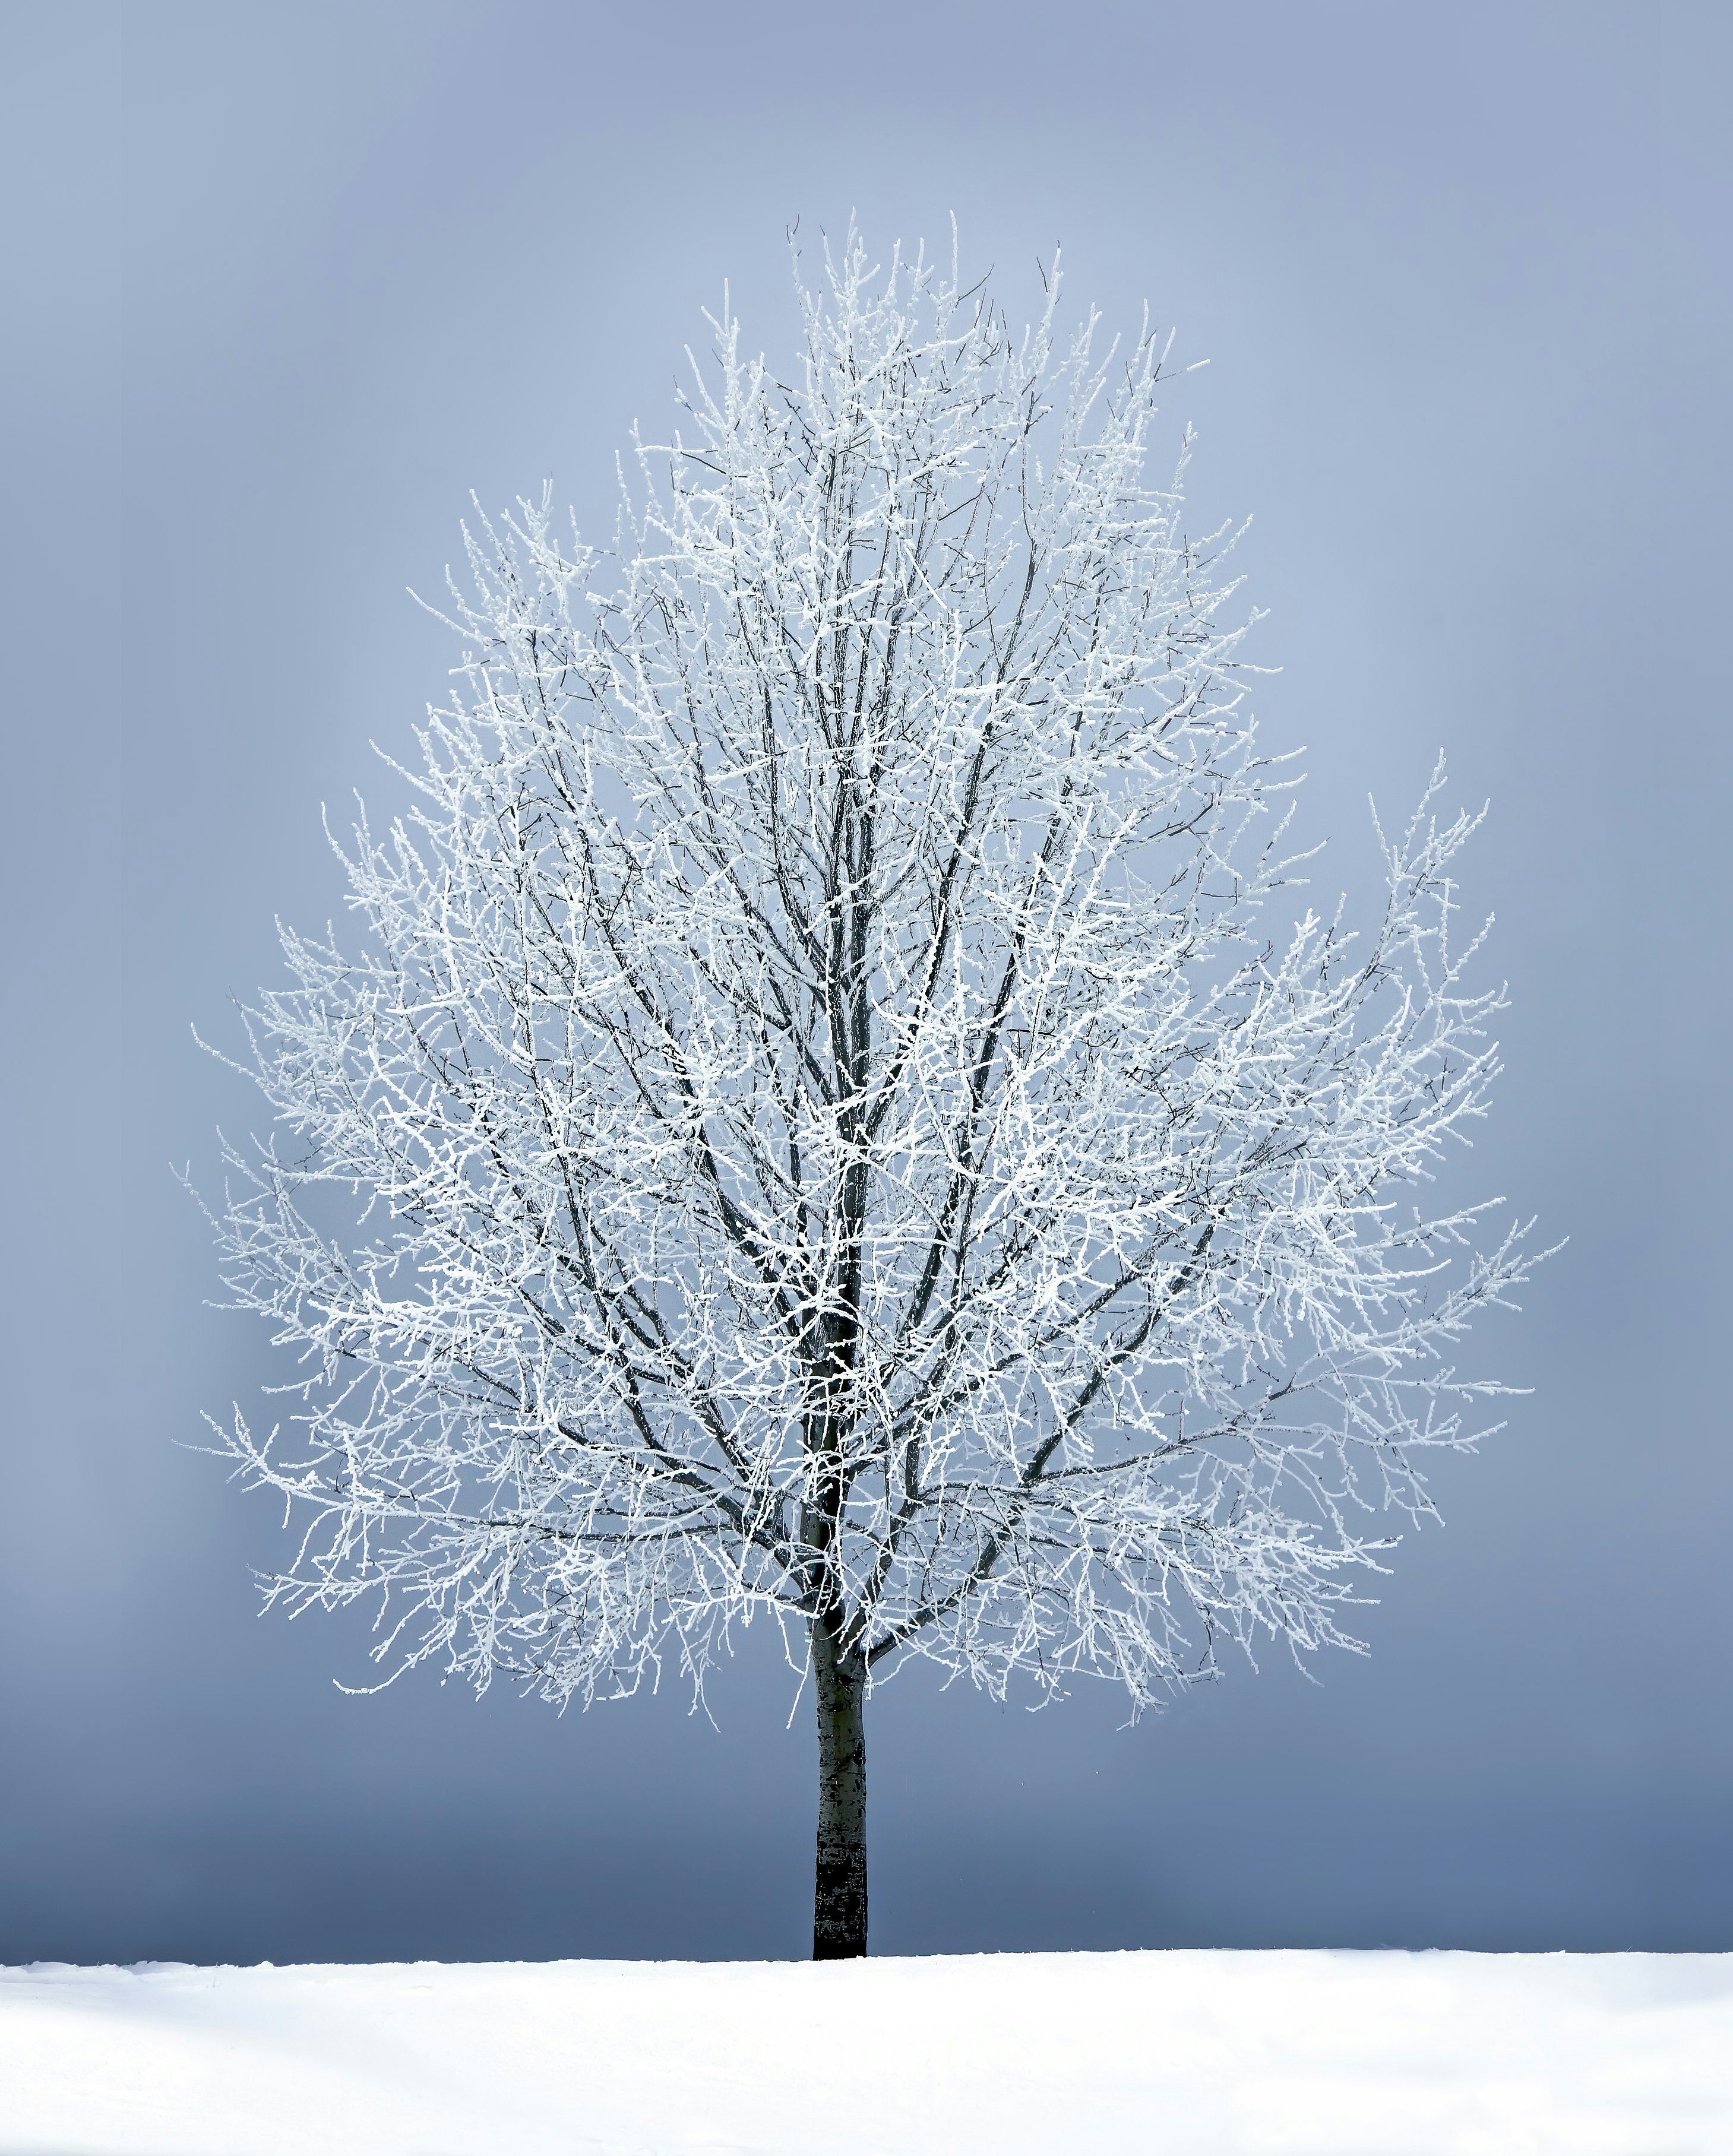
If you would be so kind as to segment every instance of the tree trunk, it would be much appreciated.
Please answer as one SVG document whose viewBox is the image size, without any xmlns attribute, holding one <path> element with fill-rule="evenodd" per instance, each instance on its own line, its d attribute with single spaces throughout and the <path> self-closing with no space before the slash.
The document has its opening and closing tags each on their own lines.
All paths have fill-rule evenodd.
<svg viewBox="0 0 1733 2156">
<path fill-rule="evenodd" d="M 813 1958 L 818 1960 L 865 1956 L 867 1946 L 867 1890 L 866 1835 L 865 1664 L 858 1656 L 841 1653 L 833 1620 L 822 1617 L 813 1624 L 811 1644 L 818 1715 L 819 1772 Z"/>
</svg>

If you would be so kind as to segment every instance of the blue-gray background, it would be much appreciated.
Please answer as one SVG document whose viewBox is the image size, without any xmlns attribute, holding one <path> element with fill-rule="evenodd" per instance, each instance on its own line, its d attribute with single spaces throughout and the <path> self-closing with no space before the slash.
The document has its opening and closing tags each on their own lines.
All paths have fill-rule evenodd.
<svg viewBox="0 0 1733 2156">
<path fill-rule="evenodd" d="M 1376 872 L 1364 797 L 1415 795 L 1434 750 L 1494 818 L 1468 865 L 1468 900 L 1497 912 L 1509 1073 L 1473 1179 L 1572 1238 L 1513 1318 L 1485 1327 L 1466 1359 L 1536 1389 L 1482 1455 L 1437 1477 L 1448 1528 L 1410 1539 L 1372 1611 L 1366 1661 L 1337 1657 L 1308 1686 L 1269 1659 L 1133 1729 L 1088 1691 L 1056 1711 L 1001 1710 L 915 1672 L 872 1706 L 875 1948 L 1376 1943 L 1491 1947 L 1730 1947 L 1725 647 L 1730 13 L 1720 5 L 14 5 L 6 34 L 4 1483 L 0 1483 L 0 1958 L 793 1954 L 804 1950 L 813 1750 L 768 1654 L 747 1656 L 717 1690 L 718 1733 L 676 1695 L 561 1718 L 432 1677 L 356 1700 L 332 1683 L 366 1672 L 357 1626 L 256 1619 L 249 1567 L 270 1561 L 279 1531 L 264 1502 L 226 1488 L 214 1463 L 177 1448 L 269 1367 L 259 1338 L 203 1306 L 208 1248 L 169 1169 L 245 1127 L 246 1096 L 192 1047 L 274 966 L 273 913 L 316 923 L 338 902 L 316 819 L 356 785 L 391 787 L 366 747 L 401 745 L 449 654 L 402 592 L 436 587 L 471 487 L 498 502 L 549 477 L 599 530 L 610 517 L 611 454 L 634 416 L 660 422 L 699 310 L 731 275 L 754 345 L 793 341 L 782 229 L 946 238 L 951 213 L 1019 312 L 1062 240 L 1072 297 L 1179 324 L 1199 519 L 1255 511 L 1242 564 L 1271 610 L 1256 656 L 1283 667 L 1260 707 L 1276 745 L 1307 744 L 1325 894 Z"/>
</svg>

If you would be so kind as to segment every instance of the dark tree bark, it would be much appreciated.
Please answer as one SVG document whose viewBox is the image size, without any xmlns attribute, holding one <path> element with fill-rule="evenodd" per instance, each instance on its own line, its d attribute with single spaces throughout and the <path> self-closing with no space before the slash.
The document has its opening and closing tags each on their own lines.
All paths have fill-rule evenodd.
<svg viewBox="0 0 1733 2156">
<path fill-rule="evenodd" d="M 819 1792 L 815 1891 L 813 1958 L 816 1960 L 856 1958 L 866 1953 L 868 1913 L 866 1835 L 865 1661 L 857 1651 L 843 1650 L 834 1620 L 820 1616 L 812 1625 L 812 1651 L 818 1720 Z"/>
</svg>

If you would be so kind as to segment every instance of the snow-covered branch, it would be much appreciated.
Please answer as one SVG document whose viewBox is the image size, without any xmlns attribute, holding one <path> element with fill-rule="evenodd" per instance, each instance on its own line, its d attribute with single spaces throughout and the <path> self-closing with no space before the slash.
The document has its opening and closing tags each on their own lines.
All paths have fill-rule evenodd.
<svg viewBox="0 0 1733 2156">
<path fill-rule="evenodd" d="M 1471 988 L 1453 932 L 1456 858 L 1478 819 L 1436 814 L 1437 786 L 1385 850 L 1388 896 L 1376 932 L 1358 942 L 1335 916 L 1284 921 L 1287 775 L 1257 750 L 1220 535 L 1188 537 L 1180 485 L 1146 476 L 1163 352 L 1151 338 L 1103 353 L 1094 318 L 1062 341 L 1053 307 L 1021 336 L 950 269 L 870 259 L 853 238 L 803 302 L 803 365 L 786 382 L 748 357 L 725 311 L 669 445 L 640 445 L 610 552 L 562 541 L 545 499 L 468 532 L 459 695 L 420 731 L 413 814 L 347 844 L 348 936 L 282 936 L 291 982 L 249 1010 L 250 1064 L 276 1127 L 262 1150 L 231 1149 L 219 1235 L 231 1292 L 301 1357 L 286 1434 L 219 1433 L 244 1475 L 306 1512 L 300 1557 L 272 1590 L 293 1606 L 383 1597 L 382 1658 L 513 1675 L 561 1699 L 631 1688 L 672 1653 L 699 1684 L 738 1622 L 825 1623 L 863 1666 L 922 1653 L 990 1688 L 1107 1673 L 1145 1704 L 1231 1640 L 1344 1644 L 1343 1608 L 1400 1512 L 1427 1509 L 1419 1450 L 1470 1442 L 1485 1383 L 1458 1378 L 1449 1359 L 1477 1309 L 1508 1298 L 1532 1264 L 1518 1231 L 1477 1245 L 1478 1211 L 1424 1212 L 1436 1166 L 1487 1108 L 1498 991 Z"/>
</svg>

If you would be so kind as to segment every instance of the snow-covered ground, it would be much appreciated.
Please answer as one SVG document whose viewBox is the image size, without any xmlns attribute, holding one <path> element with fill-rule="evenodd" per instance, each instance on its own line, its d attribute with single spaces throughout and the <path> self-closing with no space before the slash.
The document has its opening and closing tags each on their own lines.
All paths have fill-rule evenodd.
<svg viewBox="0 0 1733 2156">
<path fill-rule="evenodd" d="M 12 2156 L 538 2156 L 760 2152 L 765 2156 L 1131 2156 L 1288 2155 L 1703 2156 L 1733 2149 L 1733 1955 L 1487 1956 L 1453 1953 L 1154 1952 L 875 1960 L 844 1965 L 597 1963 L 82 1969 L 54 1964 L 0 1972 L 0 2153 Z"/>
</svg>

